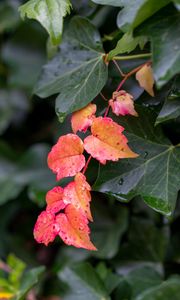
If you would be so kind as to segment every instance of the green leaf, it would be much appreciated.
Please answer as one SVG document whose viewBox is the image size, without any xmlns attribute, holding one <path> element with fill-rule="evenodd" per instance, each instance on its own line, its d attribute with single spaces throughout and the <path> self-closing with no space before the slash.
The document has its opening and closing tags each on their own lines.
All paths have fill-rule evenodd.
<svg viewBox="0 0 180 300">
<path fill-rule="evenodd" d="M 107 67 L 103 59 L 103 50 L 100 36 L 93 25 L 87 20 L 76 16 L 72 21 L 66 36 L 67 37 L 60 47 L 60 52 L 45 66 L 40 79 L 35 89 L 35 93 L 39 96 L 44 98 L 57 93 L 60 93 L 56 100 L 56 111 L 61 121 L 63 121 L 64 117 L 68 114 L 85 106 L 96 97 L 106 83 L 107 77 Z"/>
<path fill-rule="evenodd" d="M 173 85 L 171 90 L 160 112 L 156 120 L 156 124 L 157 124 L 171 120 L 176 118 L 180 116 L 180 88 L 179 90 L 180 77 L 178 78 L 177 78 Z"/>
<path fill-rule="evenodd" d="M 152 54 L 153 66 L 153 71 L 156 82 L 158 88 L 160 88 L 165 84 L 176 74 L 180 72 L 180 50 L 179 52 L 180 37 L 179 14 L 176 12 L 170 15 L 168 11 L 163 16 L 159 15 L 155 18 L 150 19 L 141 26 L 137 31 L 137 35 L 144 35 L 149 37 L 151 41 Z"/>
<path fill-rule="evenodd" d="M 38 20 L 45 29 L 46 29 L 50 36 L 52 43 L 55 45 L 59 44 L 61 40 L 61 37 L 63 29 L 63 19 L 66 15 L 66 14 L 70 12 L 71 5 L 69 0 L 30 0 L 19 8 L 21 15 L 22 18 L 29 17 L 27 18 Z"/>
<path fill-rule="evenodd" d="M 128 211 L 125 207 L 121 207 L 118 212 L 118 216 L 117 217 L 113 219 L 103 207 L 104 206 L 100 206 L 96 205 L 96 209 L 94 213 L 94 222 L 91 226 L 92 230 L 92 239 L 98 250 L 99 251 L 97 251 L 91 254 L 94 256 L 103 259 L 109 259 L 113 257 L 117 254 L 119 248 L 119 244 L 121 239 L 127 228 L 128 224 Z"/>
<path fill-rule="evenodd" d="M 139 154 L 139 157 L 135 159 L 123 159 L 114 163 L 108 163 L 104 166 L 100 167 L 98 178 L 93 189 L 104 193 L 129 197 L 131 199 L 137 195 L 141 195 L 147 204 L 154 209 L 164 214 L 169 215 L 173 212 L 176 202 L 178 190 L 180 189 L 180 184 L 179 180 L 180 172 L 179 164 L 180 158 L 180 146 L 174 146 L 166 142 L 159 131 L 159 129 L 154 130 L 152 124 L 153 120 L 146 110 L 141 110 L 139 113 L 139 118 L 125 117 L 117 120 L 120 124 L 124 126 L 128 132 L 127 136 L 133 151 Z"/>
<path fill-rule="evenodd" d="M 118 285 L 121 280 L 121 276 L 118 275 L 112 272 L 112 270 L 106 267 L 105 263 L 101 262 L 100 262 L 96 268 L 96 271 L 100 277 L 103 282 L 105 286 L 107 291 L 108 291 L 108 294 L 111 294 L 112 292 Z"/>
<path fill-rule="evenodd" d="M 14 254 L 10 254 L 7 259 L 7 263 L 11 270 L 10 274 L 8 279 L 10 284 L 12 284 L 14 288 L 19 288 L 20 282 L 20 280 L 22 276 L 22 274 L 26 267 L 26 264 L 15 256 Z"/>
<path fill-rule="evenodd" d="M 98 4 L 105 5 L 106 5 L 119 6 L 117 7 L 124 5 L 122 3 L 124 2 L 121 0 L 120 1 L 116 0 L 91 0 L 94 2 Z"/>
<path fill-rule="evenodd" d="M 162 280 L 159 274 L 152 268 L 145 266 L 143 267 L 138 267 L 134 270 L 133 270 L 127 275 L 126 279 L 129 285 L 131 286 L 132 290 L 132 296 L 134 297 L 139 294 L 139 293 L 148 289 L 149 288 L 159 285 L 162 281 Z"/>
<path fill-rule="evenodd" d="M 136 217 L 131 219 L 130 229 L 128 233 L 128 243 L 126 242 L 120 247 L 119 254 L 120 259 L 122 264 L 125 264 L 124 268 L 129 269 L 130 267 L 128 263 L 130 261 L 141 261 L 162 262 L 164 259 L 167 251 L 167 247 L 169 242 L 169 231 L 167 226 L 165 226 L 158 228 L 152 220 Z M 121 269 L 117 272 L 121 274 Z"/>
<path fill-rule="evenodd" d="M 126 53 L 126 52 L 128 53 L 132 51 L 133 51 L 139 44 L 141 48 L 141 45 L 144 46 L 145 40 L 145 38 L 143 37 L 133 37 L 132 32 L 126 32 L 118 42 L 115 48 L 109 52 L 108 57 L 109 61 L 111 59 L 115 56 L 119 54 Z"/>
<path fill-rule="evenodd" d="M 171 299 L 175 300 L 179 300 L 180 288 L 180 277 L 178 276 L 170 278 L 166 281 L 165 281 L 160 285 L 156 287 L 151 287 L 153 288 L 148 289 L 141 294 L 136 297 L 135 300 L 167 300 Z"/>
<path fill-rule="evenodd" d="M 25 272 L 21 281 L 19 290 L 16 294 L 15 300 L 19 300 L 24 299 L 24 297 L 31 288 L 39 282 L 39 278 L 44 272 L 45 268 L 42 266 L 40 267 L 34 268 L 29 271 Z"/>
<path fill-rule="evenodd" d="M 163 0 L 159 1 L 155 0 L 133 0 L 135 1 L 129 0 L 111 0 L 113 1 L 105 0 L 93 0 L 93 2 L 101 4 L 112 5 L 122 7 L 124 8 L 119 12 L 117 20 L 118 27 L 125 32 L 126 32 L 136 27 L 160 9 L 170 3 L 170 0 Z"/>
<path fill-rule="evenodd" d="M 85 300 L 83 299 L 90 300 L 109 300 L 109 298 L 107 292 L 103 283 L 98 275 L 91 265 L 87 263 L 79 263 L 72 266 L 66 267 L 63 271 L 59 273 L 60 278 L 69 285 L 70 289 L 70 291 L 62 298 L 65 300 Z"/>
</svg>

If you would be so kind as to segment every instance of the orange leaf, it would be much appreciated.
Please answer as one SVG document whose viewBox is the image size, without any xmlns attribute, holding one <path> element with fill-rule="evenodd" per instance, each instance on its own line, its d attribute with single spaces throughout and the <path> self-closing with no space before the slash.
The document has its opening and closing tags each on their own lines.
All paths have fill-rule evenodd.
<svg viewBox="0 0 180 300">
<path fill-rule="evenodd" d="M 59 180 L 64 177 L 73 176 L 83 168 L 85 164 L 85 158 L 82 154 L 84 150 L 83 143 L 82 141 L 77 135 L 73 134 L 66 134 L 68 135 L 61 136 L 58 141 L 56 145 L 53 146 L 51 151 L 48 156 L 48 165 L 50 169 L 52 169 L 53 172 L 57 173 L 57 180 Z"/>
<path fill-rule="evenodd" d="M 48 244 L 54 240 L 60 229 L 58 224 L 56 222 L 55 217 L 56 216 L 46 211 L 43 211 L 39 216 L 35 225 L 34 230 L 34 237 L 38 243 L 43 243 L 47 246 Z"/>
<path fill-rule="evenodd" d="M 79 212 L 73 205 L 69 204 L 65 209 L 65 214 L 61 214 L 57 215 L 56 220 L 56 221 L 59 225 L 60 228 L 59 235 L 64 242 L 68 245 L 72 245 L 78 248 L 83 248 L 89 250 L 97 250 L 90 240 L 89 235 L 90 234 L 90 230 L 88 226 L 88 221 L 86 217 Z"/>
<path fill-rule="evenodd" d="M 73 132 L 76 133 L 78 132 L 76 131 L 81 131 L 86 132 L 87 128 L 92 125 L 92 122 L 95 117 L 96 109 L 96 105 L 91 103 L 87 105 L 87 106 L 80 110 L 72 114 L 71 123 Z"/>
<path fill-rule="evenodd" d="M 124 128 L 116 123 L 110 118 L 104 117 L 97 117 L 93 122 L 91 129 L 92 135 L 87 137 L 84 141 L 84 147 L 86 151 L 103 164 L 105 164 L 107 159 L 108 160 L 116 161 L 120 158 L 134 158 L 139 156 L 129 148 L 127 144 L 128 140 L 122 133 L 124 130 Z"/>
<path fill-rule="evenodd" d="M 60 187 L 60 186 L 56 186 L 58 187 L 55 187 L 51 190 L 47 192 L 46 196 L 47 208 L 47 212 L 54 213 L 54 214 L 61 210 L 65 208 L 66 204 L 63 201 L 63 188 Z"/>
<path fill-rule="evenodd" d="M 64 189 L 64 191 L 63 202 L 66 204 L 71 204 L 78 210 L 80 210 L 81 214 L 84 214 L 88 219 L 92 221 L 92 217 L 90 209 L 90 205 L 89 203 L 91 200 L 91 196 L 90 192 L 91 188 L 87 181 L 86 182 L 86 177 L 81 173 L 77 173 L 79 174 L 76 174 L 74 182 L 69 183 Z"/>
<path fill-rule="evenodd" d="M 146 64 L 136 73 L 136 79 L 139 83 L 140 86 L 145 90 L 152 96 L 154 96 L 153 85 L 154 85 L 154 81 L 153 72 L 151 66 Z"/>
<path fill-rule="evenodd" d="M 125 91 L 123 90 L 122 90 L 118 92 L 114 92 L 113 95 L 112 99 L 109 100 L 109 105 L 111 106 L 113 113 L 117 115 L 117 116 L 122 115 L 127 115 L 129 114 L 134 116 L 138 116 L 137 112 L 135 111 L 134 106 L 133 96 Z"/>
</svg>

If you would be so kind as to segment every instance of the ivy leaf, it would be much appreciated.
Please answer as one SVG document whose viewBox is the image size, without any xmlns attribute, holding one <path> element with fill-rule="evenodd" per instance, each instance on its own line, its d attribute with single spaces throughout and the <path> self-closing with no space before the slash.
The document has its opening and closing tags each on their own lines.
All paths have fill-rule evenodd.
<svg viewBox="0 0 180 300">
<path fill-rule="evenodd" d="M 76 175 L 77 172 L 81 171 L 85 164 L 85 158 L 83 154 L 84 149 L 82 140 L 76 135 L 74 134 L 66 134 L 68 135 L 61 136 L 56 144 L 53 146 L 51 151 L 48 156 L 48 165 L 51 170 L 56 173 L 57 173 L 57 180 L 59 180 L 65 177 L 72 176 Z"/>
<path fill-rule="evenodd" d="M 158 116 L 156 120 L 156 125 L 160 123 L 168 121 L 176 118 L 180 116 L 180 91 L 179 87 L 180 77 L 176 79 L 168 96 Z"/>
<path fill-rule="evenodd" d="M 115 163 L 109 163 L 105 166 L 101 167 L 98 176 L 98 178 L 94 186 L 94 190 L 109 194 L 120 196 L 125 196 L 131 199 L 136 195 L 141 195 L 147 204 L 154 209 L 164 214 L 169 215 L 173 212 L 176 202 L 178 190 L 180 189 L 180 184 L 179 180 L 180 172 L 179 164 L 180 158 L 180 147 L 169 144 L 163 137 L 159 130 L 160 129 L 154 130 L 152 125 L 152 116 L 145 110 L 141 110 L 140 117 L 132 119 L 125 117 L 118 122 L 127 129 L 129 141 L 131 141 L 130 145 L 135 152 L 139 154 L 138 158 L 131 160 L 127 160 L 125 159 Z"/>
<path fill-rule="evenodd" d="M 151 41 L 152 54 L 153 66 L 153 71 L 157 87 L 160 88 L 170 80 L 175 74 L 179 73 L 180 69 L 180 53 L 179 49 L 180 37 L 179 16 L 179 15 L 176 11 L 173 15 L 171 14 L 170 16 L 168 11 L 167 14 L 163 16 L 157 16 L 157 18 L 153 18 L 145 22 L 137 31 L 137 35 L 144 35 L 149 37 Z M 171 49 L 171 51 L 168 50 Z"/>
<path fill-rule="evenodd" d="M 126 32 L 118 42 L 115 48 L 109 52 L 108 57 L 109 60 L 113 59 L 113 57 L 119 54 L 125 53 L 129 53 L 135 49 L 139 44 L 142 50 L 146 41 L 146 38 L 141 36 L 139 37 L 133 37 L 132 32 Z"/>
<path fill-rule="evenodd" d="M 78 263 L 74 265 L 67 267 L 59 274 L 60 278 L 64 281 L 69 285 L 70 289 L 67 293 L 68 294 L 63 297 L 64 300 L 85 300 L 83 299 L 90 300 L 110 300 L 110 298 L 109 298 L 105 287 L 104 284 L 100 278 L 97 273 L 89 263 Z"/>
<path fill-rule="evenodd" d="M 34 268 L 30 270 L 25 272 L 23 276 L 21 281 L 19 290 L 15 298 L 16 300 L 20 300 L 24 299 L 25 296 L 30 289 L 39 282 L 40 276 L 44 273 L 45 269 L 42 265 L 41 267 Z"/>
<path fill-rule="evenodd" d="M 59 225 L 57 224 L 55 215 L 46 211 L 42 211 L 38 218 L 34 228 L 34 237 L 37 242 L 45 244 L 47 246 L 50 242 L 54 241 L 55 238 L 59 232 Z"/>
<path fill-rule="evenodd" d="M 56 186 L 58 187 L 55 187 L 49 191 L 47 192 L 46 197 L 47 206 L 46 211 L 51 213 L 54 214 L 58 212 L 66 207 L 66 205 L 63 201 L 63 194 L 64 190 L 60 186 Z"/>
<path fill-rule="evenodd" d="M 154 95 L 153 87 L 154 83 L 153 72 L 151 66 L 146 64 L 136 73 L 136 79 L 139 83 L 139 85 L 153 97 Z"/>
<path fill-rule="evenodd" d="M 170 298 L 174 299 L 178 299 L 179 298 L 180 288 L 180 280 L 179 276 L 174 276 L 165 281 L 159 285 L 151 288 L 147 289 L 138 295 L 135 299 L 136 300 L 169 300 Z"/>
<path fill-rule="evenodd" d="M 66 15 L 66 14 L 70 12 L 71 5 L 69 0 L 55 0 L 51 1 L 47 0 L 30 0 L 19 8 L 21 15 L 21 16 L 24 20 L 25 16 L 26 16 L 31 19 L 34 19 L 40 22 L 42 26 L 46 29 L 50 36 L 51 40 L 54 45 L 58 45 L 61 40 L 61 37 L 63 29 L 63 19 Z"/>
<path fill-rule="evenodd" d="M 86 132 L 89 126 L 91 126 L 94 118 L 95 118 L 96 109 L 97 109 L 95 104 L 91 104 L 91 103 L 82 109 L 78 111 L 73 113 L 72 115 L 71 122 L 72 129 L 75 134 L 78 132 L 76 131 L 81 131 Z"/>
<path fill-rule="evenodd" d="M 70 182 L 64 189 L 64 191 L 63 200 L 65 204 L 72 204 L 76 209 L 80 210 L 81 214 L 84 214 L 88 219 L 92 221 L 92 217 L 90 209 L 91 194 L 90 193 L 91 188 L 87 181 L 86 180 L 85 176 L 81 173 L 77 173 L 73 182 Z"/>
<path fill-rule="evenodd" d="M 139 156 L 129 148 L 127 144 L 128 140 L 122 133 L 124 128 L 116 123 L 110 118 L 97 117 L 93 122 L 91 129 L 91 133 L 93 134 L 85 138 L 84 143 L 84 147 L 87 152 L 103 164 L 105 164 L 107 159 L 108 160 L 116 161 L 120 158 L 134 158 Z"/>
<path fill-rule="evenodd" d="M 113 92 L 112 99 L 109 100 L 109 105 L 111 108 L 114 114 L 118 115 L 117 116 L 121 115 L 123 116 L 128 115 L 132 115 L 137 117 L 138 115 L 134 108 L 134 104 L 133 97 L 132 95 L 123 90 L 118 91 L 120 92 Z"/>
<path fill-rule="evenodd" d="M 89 236 L 90 234 L 90 230 L 88 226 L 88 219 L 77 209 L 71 204 L 69 204 L 65 209 L 65 213 L 60 213 L 56 218 L 57 225 L 59 225 L 59 233 L 58 233 L 62 240 L 68 245 L 72 245 L 78 248 L 83 248 L 89 250 L 93 250 L 93 251 L 97 250 L 96 248 L 90 240 Z"/>
<path fill-rule="evenodd" d="M 107 80 L 107 66 L 104 61 L 103 56 L 103 50 L 100 36 L 93 25 L 87 20 L 80 17 L 76 17 L 72 19 L 69 30 L 64 38 L 64 42 L 60 45 L 60 51 L 44 68 L 40 79 L 35 89 L 35 93 L 39 96 L 44 98 L 54 94 L 60 93 L 56 100 L 56 111 L 59 117 L 60 121 L 63 121 L 66 115 L 70 113 L 78 110 L 84 107 L 94 99 L 104 86 Z"/>
<path fill-rule="evenodd" d="M 117 20 L 118 27 L 122 30 L 126 32 L 136 27 L 140 24 L 145 20 L 151 16 L 160 9 L 169 3 L 170 3 L 170 0 L 163 0 L 159 1 L 153 0 L 133 0 L 135 1 L 127 0 L 94 0 L 92 1 L 99 4 L 103 4 L 116 6 L 123 7 L 123 9 L 119 12 Z"/>
</svg>

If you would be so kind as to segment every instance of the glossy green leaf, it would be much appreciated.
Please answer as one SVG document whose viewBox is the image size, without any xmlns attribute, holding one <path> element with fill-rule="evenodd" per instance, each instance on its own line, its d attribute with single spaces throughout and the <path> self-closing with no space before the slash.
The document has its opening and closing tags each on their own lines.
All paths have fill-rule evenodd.
<svg viewBox="0 0 180 300">
<path fill-rule="evenodd" d="M 60 48 L 60 52 L 45 66 L 40 79 L 35 89 L 35 93 L 39 96 L 44 98 L 57 93 L 60 93 L 56 100 L 56 111 L 59 117 L 59 119 L 63 121 L 64 117 L 68 114 L 85 106 L 94 99 L 101 90 L 105 84 L 107 79 L 107 67 L 103 59 L 103 51 L 100 36 L 93 25 L 87 20 L 76 16 L 72 21 L 69 30 L 66 35 L 67 39 L 63 42 Z"/>
<path fill-rule="evenodd" d="M 132 51 L 139 45 L 143 48 L 145 41 L 146 41 L 144 37 L 133 37 L 132 32 L 126 32 L 118 42 L 115 48 L 109 52 L 108 57 L 108 59 L 112 59 L 115 56 L 119 54 L 126 53 L 128 53 Z"/>
<path fill-rule="evenodd" d="M 139 112 L 139 118 L 122 118 L 122 121 L 118 120 L 126 129 L 128 133 L 127 136 L 130 142 L 130 145 L 135 152 L 139 154 L 139 157 L 135 159 L 123 159 L 115 163 L 108 163 L 104 166 L 100 167 L 98 178 L 94 186 L 94 190 L 98 191 L 122 196 L 124 195 L 132 198 L 136 195 L 141 195 L 146 203 L 154 209 L 164 214 L 169 215 L 173 212 L 176 202 L 178 190 L 180 189 L 180 184 L 179 180 L 180 172 L 179 164 L 180 156 L 180 146 L 174 146 L 164 141 L 160 133 L 153 129 L 152 120 L 146 110 Z"/>
<path fill-rule="evenodd" d="M 152 54 L 153 66 L 153 71 L 156 82 L 157 87 L 160 88 L 165 84 L 176 74 L 180 72 L 180 51 L 179 47 L 180 41 L 180 37 L 179 14 L 176 12 L 170 15 L 168 9 L 165 15 L 165 11 L 163 16 L 159 15 L 155 18 L 150 19 L 146 22 L 137 30 L 137 34 L 145 35 L 149 37 L 151 41 Z"/>
<path fill-rule="evenodd" d="M 112 5 L 122 7 L 124 8 L 119 12 L 117 20 L 118 27 L 122 30 L 126 32 L 136 27 L 140 24 L 145 20 L 151 16 L 160 9 L 170 3 L 170 0 L 163 0 L 159 1 L 155 0 L 133 0 L 135 1 L 127 0 L 114 0 L 110 1 L 106 0 L 93 0 L 93 2 L 101 4 Z"/>
<path fill-rule="evenodd" d="M 70 289 L 67 293 L 63 298 L 65 300 L 85 300 L 83 299 L 90 300 L 111 300 L 108 296 L 107 292 L 103 283 L 98 275 L 91 265 L 87 263 L 79 263 L 72 266 L 66 267 L 63 271 L 59 273 L 60 278 L 65 282 L 67 283 L 70 288 Z"/>
<path fill-rule="evenodd" d="M 121 269 L 129 269 L 131 265 L 127 263 L 129 262 L 136 261 L 140 262 L 141 261 L 162 262 L 164 260 L 166 253 L 169 240 L 169 231 L 167 226 L 165 226 L 158 228 L 152 220 L 147 219 L 143 218 L 135 217 L 131 219 L 130 228 L 128 232 L 128 243 L 126 242 L 120 247 L 119 254 L 120 260 L 122 264 L 122 268 L 119 270 L 119 267 L 117 266 L 118 271 L 121 275 Z"/>
<path fill-rule="evenodd" d="M 177 78 L 174 83 L 168 96 L 164 103 L 162 108 L 156 120 L 156 124 L 157 124 L 168 121 L 174 119 L 175 119 L 180 116 L 180 87 L 179 89 L 180 78 Z"/>
<path fill-rule="evenodd" d="M 40 275 L 41 276 L 44 272 L 45 268 L 43 266 L 41 267 L 34 268 L 29 271 L 26 271 L 23 276 L 20 283 L 20 287 L 18 292 L 16 293 L 15 300 L 20 300 L 24 299 L 25 296 L 29 290 L 39 282 Z"/>
<path fill-rule="evenodd" d="M 180 288 L 180 280 L 179 276 L 174 277 L 170 278 L 166 281 L 165 281 L 160 285 L 159 286 L 150 288 L 145 291 L 141 294 L 136 297 L 135 300 L 167 300 L 171 299 L 175 300 L 179 300 Z"/>
<path fill-rule="evenodd" d="M 152 268 L 145 266 L 143 267 L 138 267 L 130 272 L 127 276 L 126 279 L 129 285 L 131 286 L 132 290 L 132 297 L 134 297 L 139 294 L 139 293 L 148 289 L 149 288 L 159 285 L 162 281 L 162 279 L 160 275 Z"/>
<path fill-rule="evenodd" d="M 31 0 L 26 3 L 20 7 L 21 18 L 25 18 L 26 15 L 28 18 L 38 20 L 45 29 L 46 29 L 50 36 L 52 43 L 56 45 L 57 44 L 61 41 L 61 37 L 63 29 L 63 19 L 66 15 L 66 14 L 70 12 L 71 5 L 69 0 L 52 0 L 54 1 L 48 0 Z"/>
</svg>

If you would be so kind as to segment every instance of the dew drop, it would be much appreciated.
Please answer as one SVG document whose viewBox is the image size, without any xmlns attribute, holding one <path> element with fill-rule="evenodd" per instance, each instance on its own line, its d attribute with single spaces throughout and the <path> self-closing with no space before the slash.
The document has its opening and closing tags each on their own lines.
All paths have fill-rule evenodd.
<svg viewBox="0 0 180 300">
<path fill-rule="evenodd" d="M 146 159 L 148 155 L 148 154 L 147 150 L 146 152 L 145 150 L 144 159 Z"/>
<path fill-rule="evenodd" d="M 123 185 L 124 181 L 124 180 L 125 179 L 121 178 L 118 183 L 119 185 Z"/>
</svg>

